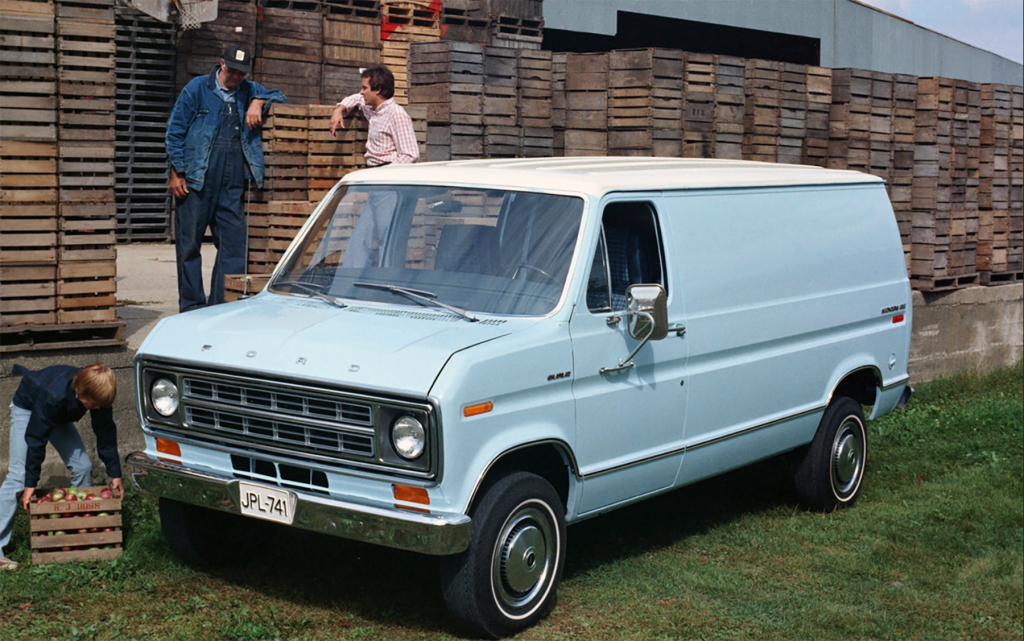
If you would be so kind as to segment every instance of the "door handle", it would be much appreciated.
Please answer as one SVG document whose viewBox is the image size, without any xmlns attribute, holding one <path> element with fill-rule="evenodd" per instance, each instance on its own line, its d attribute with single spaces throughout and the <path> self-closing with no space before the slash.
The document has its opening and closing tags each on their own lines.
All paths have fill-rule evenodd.
<svg viewBox="0 0 1024 641">
<path fill-rule="evenodd" d="M 670 325 L 668 329 L 668 333 L 675 333 L 677 336 L 682 337 L 686 334 L 686 327 L 682 325 L 676 324 L 674 325 Z"/>
</svg>

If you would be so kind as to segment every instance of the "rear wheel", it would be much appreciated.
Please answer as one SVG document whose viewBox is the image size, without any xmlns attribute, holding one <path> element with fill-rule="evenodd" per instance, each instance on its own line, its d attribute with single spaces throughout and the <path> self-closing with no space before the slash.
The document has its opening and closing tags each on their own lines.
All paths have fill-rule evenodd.
<svg viewBox="0 0 1024 641">
<path fill-rule="evenodd" d="M 468 631 L 476 635 L 493 638 L 510 636 L 534 624 L 546 615 L 553 605 L 563 569 L 566 544 L 564 510 L 558 495 L 548 482 L 534 473 L 516 472 L 500 478 L 486 491 L 472 511 L 473 534 L 470 546 L 465 552 L 442 559 L 442 588 L 447 607 L 455 619 Z"/>
<path fill-rule="evenodd" d="M 238 515 L 200 507 L 165 498 L 160 498 L 159 511 L 163 533 L 172 551 L 188 563 L 201 567 L 217 567 L 239 561 L 252 555 L 270 534 L 266 523 Z"/>
<path fill-rule="evenodd" d="M 816 434 L 795 471 L 796 490 L 802 504 L 810 510 L 828 512 L 850 505 L 855 502 L 862 484 L 867 456 L 867 435 L 863 413 L 860 404 L 846 396 L 834 400 L 825 411 Z"/>
</svg>

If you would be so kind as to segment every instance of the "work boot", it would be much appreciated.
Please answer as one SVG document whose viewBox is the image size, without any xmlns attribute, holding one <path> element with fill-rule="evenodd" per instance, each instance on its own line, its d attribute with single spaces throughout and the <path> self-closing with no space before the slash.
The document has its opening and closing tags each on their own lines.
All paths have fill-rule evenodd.
<svg viewBox="0 0 1024 641">
<path fill-rule="evenodd" d="M 16 570 L 19 565 L 18 563 L 5 557 L 0 554 L 0 571 L 7 570 Z"/>
</svg>

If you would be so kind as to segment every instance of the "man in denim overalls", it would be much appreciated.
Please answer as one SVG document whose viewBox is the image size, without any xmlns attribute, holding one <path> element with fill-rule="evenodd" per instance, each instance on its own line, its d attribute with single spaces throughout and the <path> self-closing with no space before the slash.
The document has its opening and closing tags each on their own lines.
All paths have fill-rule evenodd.
<svg viewBox="0 0 1024 641">
<path fill-rule="evenodd" d="M 224 302 L 224 275 L 245 273 L 247 231 L 242 202 L 248 180 L 255 179 L 258 187 L 263 187 L 264 166 L 260 127 L 273 102 L 288 102 L 279 90 L 270 90 L 245 78 L 252 68 L 251 53 L 246 49 L 229 46 L 219 64 L 208 75 L 195 78 L 182 90 L 171 114 L 166 135 L 170 174 L 169 186 L 175 198 L 175 233 L 180 312 Z M 217 251 L 209 297 L 205 295 L 202 279 L 200 245 L 208 225 Z"/>
</svg>

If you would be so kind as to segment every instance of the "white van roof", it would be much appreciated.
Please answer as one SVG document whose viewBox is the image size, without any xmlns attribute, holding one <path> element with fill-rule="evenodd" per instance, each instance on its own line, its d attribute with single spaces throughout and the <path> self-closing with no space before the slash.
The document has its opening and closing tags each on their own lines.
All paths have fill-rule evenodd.
<svg viewBox="0 0 1024 641">
<path fill-rule="evenodd" d="M 646 191 L 735 187 L 881 183 L 882 179 L 862 172 L 826 169 L 812 166 L 715 159 L 692 159 L 641 157 L 560 157 L 556 158 L 491 159 L 435 162 L 388 166 L 353 172 L 345 176 L 344 182 L 382 182 L 393 183 L 467 185 L 562 191 L 575 191 L 598 195 L 615 191 Z"/>
</svg>

